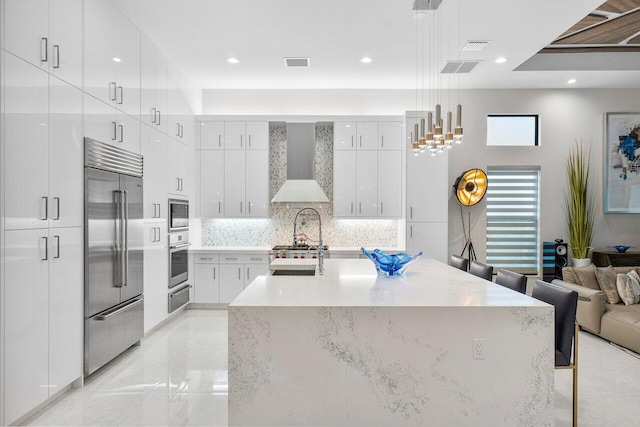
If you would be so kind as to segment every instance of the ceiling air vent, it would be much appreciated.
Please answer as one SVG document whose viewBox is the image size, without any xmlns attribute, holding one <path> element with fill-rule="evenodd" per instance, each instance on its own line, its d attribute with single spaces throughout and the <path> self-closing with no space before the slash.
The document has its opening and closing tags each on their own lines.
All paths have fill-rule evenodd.
<svg viewBox="0 0 640 427">
<path fill-rule="evenodd" d="M 418 11 L 433 10 L 437 10 L 440 5 L 442 2 L 442 0 L 415 0 L 414 3 L 413 10 Z"/>
<path fill-rule="evenodd" d="M 466 45 L 462 48 L 462 51 L 480 51 L 484 49 L 490 42 L 491 41 L 468 41 Z"/>
<path fill-rule="evenodd" d="M 303 58 L 297 57 L 299 58 L 284 58 L 285 64 L 288 67 L 308 67 L 310 66 L 310 62 L 309 58 Z"/>
<path fill-rule="evenodd" d="M 469 73 L 482 61 L 447 61 L 441 71 L 442 74 L 454 74 Z"/>
</svg>

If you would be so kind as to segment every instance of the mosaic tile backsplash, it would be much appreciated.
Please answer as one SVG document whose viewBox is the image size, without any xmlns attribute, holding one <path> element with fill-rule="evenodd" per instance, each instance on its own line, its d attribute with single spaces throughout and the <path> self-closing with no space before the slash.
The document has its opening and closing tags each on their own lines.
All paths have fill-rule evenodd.
<svg viewBox="0 0 640 427">
<path fill-rule="evenodd" d="M 271 207 L 269 219 L 220 219 L 202 218 L 202 246 L 267 246 L 293 243 L 293 221 L 299 209 L 291 208 Z M 356 246 L 377 247 L 398 247 L 398 220 L 386 219 L 382 220 L 366 219 L 334 219 L 332 205 L 320 210 L 322 222 L 324 244 L 334 247 L 352 247 Z M 333 125 L 316 125 L 315 162 L 315 178 L 329 199 L 333 200 Z M 270 197 L 271 199 L 286 180 L 287 138 L 286 124 L 271 124 L 270 129 Z M 298 230 L 305 233 L 313 240 L 317 239 L 317 220 L 312 216 L 308 216 L 307 224 L 301 227 L 299 218 Z"/>
</svg>

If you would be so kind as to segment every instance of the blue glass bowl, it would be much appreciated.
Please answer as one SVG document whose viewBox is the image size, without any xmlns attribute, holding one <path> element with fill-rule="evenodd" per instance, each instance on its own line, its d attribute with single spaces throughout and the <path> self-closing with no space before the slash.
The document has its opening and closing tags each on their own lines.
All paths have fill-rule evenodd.
<svg viewBox="0 0 640 427">
<path fill-rule="evenodd" d="M 635 248 L 635 246 L 625 245 L 612 245 L 614 246 L 609 246 L 606 248 L 612 248 L 616 250 L 620 253 L 624 253 L 625 252 L 629 249 L 631 248 Z"/>
<path fill-rule="evenodd" d="M 413 256 L 405 253 L 387 254 L 378 249 L 374 249 L 374 251 L 369 252 L 362 247 L 361 250 L 363 254 L 373 261 L 379 276 L 389 277 L 392 276 L 399 276 L 403 274 L 407 266 L 421 257 L 422 251 Z"/>
</svg>

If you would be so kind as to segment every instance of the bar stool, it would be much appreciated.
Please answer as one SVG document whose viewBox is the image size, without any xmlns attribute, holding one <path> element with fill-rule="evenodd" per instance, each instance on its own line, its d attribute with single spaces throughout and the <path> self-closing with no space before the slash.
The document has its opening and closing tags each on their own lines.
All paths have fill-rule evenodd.
<svg viewBox="0 0 640 427">
<path fill-rule="evenodd" d="M 493 267 L 489 265 L 473 260 L 471 260 L 469 266 L 469 273 L 486 280 L 491 281 L 493 274 Z"/>
<path fill-rule="evenodd" d="M 466 272 L 468 270 L 469 260 L 460 256 L 455 255 L 451 255 L 449 265 L 459 269 Z"/>
<path fill-rule="evenodd" d="M 510 271 L 509 270 L 499 269 L 497 273 L 496 282 L 498 284 L 518 292 L 525 294 L 526 290 L 526 286 L 527 280 L 526 276 L 521 274 Z"/>
</svg>

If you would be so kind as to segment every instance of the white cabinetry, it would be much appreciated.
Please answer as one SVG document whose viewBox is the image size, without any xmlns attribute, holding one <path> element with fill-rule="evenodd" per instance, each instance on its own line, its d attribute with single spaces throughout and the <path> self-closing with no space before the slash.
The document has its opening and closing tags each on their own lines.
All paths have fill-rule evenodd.
<svg viewBox="0 0 640 427">
<path fill-rule="evenodd" d="M 412 253 L 423 251 L 425 257 L 437 259 L 443 262 L 448 262 L 448 202 L 451 192 L 451 188 L 448 182 L 448 152 L 433 156 L 423 154 L 416 157 L 407 144 L 406 154 L 407 174 L 406 182 L 407 208 L 407 252 Z M 412 132 L 413 126 L 416 122 L 415 118 L 408 117 L 406 122 L 407 140 L 413 140 Z"/>
<path fill-rule="evenodd" d="M 239 295 L 257 276 L 269 274 L 269 259 L 268 254 L 244 254 L 238 253 L 206 254 L 202 253 L 195 256 L 195 303 L 229 303 Z"/>
<path fill-rule="evenodd" d="M 66 82 L 79 88 L 82 86 L 82 0 L 4 0 L 4 48 L 34 65 L 50 72 Z"/>
<path fill-rule="evenodd" d="M 402 150 L 402 121 L 357 121 L 338 121 L 334 123 L 334 150 Z"/>
<path fill-rule="evenodd" d="M 200 145 L 195 147 L 205 150 L 220 150 L 225 148 L 225 122 L 202 122 L 199 124 L 200 132 Z"/>
<path fill-rule="evenodd" d="M 398 151 L 354 150 L 339 150 L 334 152 L 334 196 L 333 205 L 335 217 L 359 217 L 374 218 L 378 217 L 397 218 L 401 216 L 402 153 Z"/>
<path fill-rule="evenodd" d="M 167 222 L 156 222 L 145 225 L 146 233 L 144 251 L 144 327 L 145 334 L 168 317 L 168 258 L 169 254 L 167 244 Z"/>
<path fill-rule="evenodd" d="M 191 180 L 192 150 L 184 145 L 176 142 L 169 141 L 169 147 L 170 157 L 166 174 L 168 178 L 168 193 L 180 195 L 185 197 L 189 195 L 191 190 Z"/>
<path fill-rule="evenodd" d="M 84 90 L 99 100 L 111 105 L 137 119 L 140 117 L 140 33 L 126 17 L 108 0 L 84 0 L 84 62 L 85 66 L 84 79 Z"/>
<path fill-rule="evenodd" d="M 225 122 L 225 127 L 224 131 L 225 139 L 225 149 L 268 149 L 269 141 L 269 129 L 268 122 Z"/>
<path fill-rule="evenodd" d="M 79 90 L 8 53 L 5 57 L 4 98 L 4 132 L 5 154 L 4 163 L 5 229 L 16 229 L 79 226 L 83 224 L 83 175 L 82 104 L 82 96 Z"/>
<path fill-rule="evenodd" d="M 224 217 L 224 201 L 225 187 L 224 189 L 225 154 L 223 150 L 200 150 L 200 157 L 201 166 L 200 179 L 200 215 L 206 217 Z"/>
<path fill-rule="evenodd" d="M 84 122 L 85 136 L 95 139 L 101 142 L 107 143 L 132 152 L 140 153 L 140 122 L 134 118 L 91 96 L 84 93 L 84 112 L 83 116 Z"/>
<path fill-rule="evenodd" d="M 197 151 L 199 165 L 200 215 L 206 217 L 267 217 L 269 213 L 269 126 L 267 122 L 198 122 L 199 139 L 196 146 L 201 148 Z"/>
<path fill-rule="evenodd" d="M 378 147 L 378 122 L 357 122 L 357 150 L 376 150 Z"/>
<path fill-rule="evenodd" d="M 400 120 L 396 122 L 378 122 L 378 149 L 383 150 L 403 150 L 402 140 L 403 136 L 403 124 Z"/>
<path fill-rule="evenodd" d="M 166 221 L 168 208 L 167 201 L 167 180 L 166 175 L 169 168 L 170 161 L 172 160 L 170 151 L 171 143 L 169 137 L 154 128 L 146 126 L 142 126 L 142 153 L 144 157 L 144 173 L 143 177 L 144 183 L 144 199 L 143 216 L 145 222 L 153 222 Z"/>
<path fill-rule="evenodd" d="M 4 372 L 5 390 L 12 391 L 4 394 L 5 424 L 11 423 L 81 376 L 82 372 L 83 278 L 82 272 L 83 258 L 83 229 L 79 227 L 45 230 L 21 230 L 5 232 L 5 256 L 4 341 L 5 355 Z"/>
</svg>

